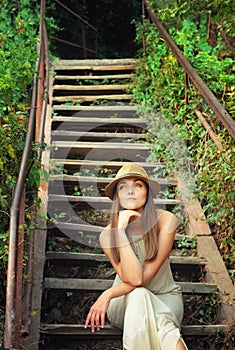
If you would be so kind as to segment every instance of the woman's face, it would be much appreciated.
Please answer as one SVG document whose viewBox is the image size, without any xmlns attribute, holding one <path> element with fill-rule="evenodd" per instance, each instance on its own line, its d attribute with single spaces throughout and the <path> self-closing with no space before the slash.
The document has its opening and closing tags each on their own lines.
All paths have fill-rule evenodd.
<svg viewBox="0 0 235 350">
<path fill-rule="evenodd" d="M 147 196 L 147 187 L 144 181 L 137 179 L 133 177 L 134 178 L 128 178 L 120 180 L 117 187 L 117 191 L 119 198 L 120 204 L 123 209 L 135 210 L 140 212 L 143 211 L 144 206 L 146 202 Z"/>
</svg>

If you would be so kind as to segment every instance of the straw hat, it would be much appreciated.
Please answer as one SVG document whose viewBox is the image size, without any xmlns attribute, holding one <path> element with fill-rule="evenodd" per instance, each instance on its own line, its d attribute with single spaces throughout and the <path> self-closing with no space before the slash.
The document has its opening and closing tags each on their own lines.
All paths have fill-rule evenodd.
<svg viewBox="0 0 235 350">
<path fill-rule="evenodd" d="M 128 163 L 119 169 L 114 179 L 106 186 L 105 191 L 106 196 L 107 196 L 111 199 L 113 199 L 115 191 L 115 187 L 116 185 L 120 180 L 120 179 L 132 177 L 137 177 L 137 178 L 142 180 L 148 184 L 153 194 L 155 195 L 159 192 L 160 188 L 160 187 L 159 183 L 155 180 L 149 179 L 149 178 L 145 170 L 141 167 L 134 163 Z"/>
</svg>

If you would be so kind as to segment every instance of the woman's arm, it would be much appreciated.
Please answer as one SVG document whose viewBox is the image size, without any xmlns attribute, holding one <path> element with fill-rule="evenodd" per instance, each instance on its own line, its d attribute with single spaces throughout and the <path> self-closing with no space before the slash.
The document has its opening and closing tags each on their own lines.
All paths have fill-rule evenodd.
<svg viewBox="0 0 235 350">
<path fill-rule="evenodd" d="M 131 210 L 124 210 L 119 213 L 119 225 L 115 234 L 117 234 L 116 239 L 116 248 L 118 249 L 120 257 L 120 262 L 118 263 L 114 261 L 112 251 L 112 245 L 111 235 L 115 233 L 109 226 L 103 230 L 100 236 L 100 243 L 103 250 L 106 255 L 113 266 L 117 274 L 118 274 L 122 281 L 130 284 L 136 287 L 142 285 L 143 275 L 143 270 L 139 260 L 136 255 L 126 235 L 125 230 L 128 224 L 131 217 L 136 216 L 141 216 L 138 212 Z"/>
<path fill-rule="evenodd" d="M 178 224 L 178 220 L 175 215 L 167 211 L 163 211 L 159 219 L 158 224 L 159 231 L 158 236 L 158 251 L 157 255 L 155 259 L 151 261 L 145 261 L 143 268 L 143 286 L 149 283 L 152 279 L 157 273 L 163 264 L 167 259 L 172 249 L 173 244 Z"/>
<path fill-rule="evenodd" d="M 96 327 L 97 330 L 100 330 L 100 327 L 103 328 L 105 323 L 105 316 L 111 299 L 119 297 L 124 295 L 135 289 L 135 287 L 127 283 L 121 283 L 119 284 L 114 286 L 110 288 L 103 292 L 93 305 L 90 310 L 87 316 L 85 324 L 85 328 L 87 328 L 90 323 L 91 325 L 91 331 L 94 332 Z"/>
</svg>

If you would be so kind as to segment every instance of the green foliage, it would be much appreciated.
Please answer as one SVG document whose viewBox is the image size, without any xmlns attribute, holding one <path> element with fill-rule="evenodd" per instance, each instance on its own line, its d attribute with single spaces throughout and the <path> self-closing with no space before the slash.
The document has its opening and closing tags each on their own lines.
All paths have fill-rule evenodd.
<svg viewBox="0 0 235 350">
<path fill-rule="evenodd" d="M 197 154 L 195 158 L 196 164 L 196 169 L 198 188 L 198 195 L 202 203 L 209 223 L 216 236 L 217 242 L 223 255 L 225 263 L 229 269 L 234 269 L 235 265 L 235 251 L 234 228 L 234 194 L 235 174 L 234 170 L 235 166 L 235 155 L 233 142 L 229 142 L 229 138 L 225 142 L 221 136 L 221 141 L 224 147 L 223 152 L 218 151 L 209 141 L 203 144 L 199 144 L 197 148 Z"/>
<path fill-rule="evenodd" d="M 191 161 L 194 165 L 196 175 L 197 192 L 202 203 L 212 230 L 229 271 L 234 271 L 235 242 L 231 231 L 235 224 L 234 213 L 234 172 L 235 168 L 234 149 L 234 142 L 218 121 L 209 107 L 190 81 L 186 82 L 184 72 L 173 55 L 159 35 L 154 26 L 146 22 L 142 25 L 137 25 L 137 39 L 140 40 L 145 32 L 146 49 L 136 73 L 134 85 L 134 94 L 136 102 L 156 111 L 155 115 L 147 117 L 151 130 L 155 136 L 150 143 L 152 151 L 151 159 L 156 160 L 164 159 L 167 163 L 179 162 L 180 167 L 184 158 L 181 145 L 177 150 L 177 144 L 186 146 L 189 156 L 189 166 Z M 206 29 L 206 19 L 203 14 L 192 21 L 188 18 L 183 20 L 176 26 L 169 30 L 171 35 L 186 57 L 196 69 L 205 82 L 224 106 L 233 114 L 235 102 L 234 85 L 234 60 L 230 57 L 221 58 L 222 40 L 217 40 L 216 46 L 209 45 Z M 224 151 L 218 151 L 194 113 L 195 107 L 206 115 L 212 128 L 217 133 Z M 168 142 L 170 137 L 177 141 L 173 144 Z M 180 16 L 173 21 L 179 21 Z M 170 128 L 175 132 L 169 133 Z"/>
<path fill-rule="evenodd" d="M 222 36 L 226 36 L 226 40 L 228 41 L 232 38 L 234 38 L 235 28 L 235 23 L 233 19 L 235 14 L 235 10 L 232 1 L 228 0 L 200 0 L 196 1 L 186 0 L 184 1 L 168 0 L 168 5 L 167 7 L 165 1 L 161 0 L 151 0 L 150 3 L 152 7 L 156 10 L 161 20 L 171 26 L 176 27 L 180 26 L 181 21 L 182 21 L 186 18 L 192 20 L 193 22 L 200 23 L 202 17 L 207 15 L 208 21 L 208 29 L 210 29 L 210 26 L 215 26 L 218 33 Z M 225 43 L 225 44 L 229 45 L 229 42 Z"/>
<path fill-rule="evenodd" d="M 37 37 L 36 32 L 38 25 L 38 18 L 29 6 L 30 1 L 21 1 L 21 8 L 17 8 L 17 2 L 12 1 L 10 6 L 8 1 L 3 1 L 0 10 L 0 14 L 2 19 L 0 25 L 0 60 L 1 64 L 0 69 L 0 89 L 1 93 L 0 102 L 0 152 L 1 156 L 0 163 L 0 169 L 2 173 L 0 189 L 1 191 L 1 200 L 4 210 L 8 209 L 6 197 L 12 190 L 15 183 L 15 179 L 18 169 L 19 159 L 24 145 L 24 141 L 28 112 L 28 99 L 29 87 L 33 77 L 35 66 Z"/>
<path fill-rule="evenodd" d="M 177 247 L 180 248 L 195 249 L 197 245 L 197 242 L 195 238 L 190 241 L 186 239 L 188 238 L 184 238 L 180 240 L 177 243 Z"/>
<path fill-rule="evenodd" d="M 16 182 L 25 139 L 29 109 L 28 102 L 29 88 L 33 78 L 37 53 L 36 46 L 38 41 L 37 36 L 39 19 L 38 2 L 26 0 L 18 1 L 10 1 L 2 0 L 0 8 L 0 15 L 1 19 L 0 24 L 0 171 L 1 175 L 0 180 L 0 256 L 1 263 L 0 274 L 0 298 L 4 303 L 5 274 L 8 255 L 8 231 L 11 199 L 14 188 Z"/>
</svg>

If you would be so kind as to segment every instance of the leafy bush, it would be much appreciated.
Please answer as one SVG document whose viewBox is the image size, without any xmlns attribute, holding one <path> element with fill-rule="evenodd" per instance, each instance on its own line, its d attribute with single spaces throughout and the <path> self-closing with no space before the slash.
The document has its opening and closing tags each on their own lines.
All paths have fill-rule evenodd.
<svg viewBox="0 0 235 350">
<path fill-rule="evenodd" d="M 9 201 L 13 187 L 15 183 L 24 142 L 25 133 L 27 128 L 29 87 L 32 81 L 35 68 L 35 63 L 37 55 L 36 45 L 37 43 L 38 17 L 33 10 L 29 7 L 30 1 L 22 1 L 19 9 L 12 1 L 10 6 L 8 1 L 3 1 L 0 10 L 0 14 L 2 19 L 0 25 L 0 59 L 1 63 L 0 74 L 0 88 L 1 92 L 0 103 L 0 152 L 1 156 L 0 163 L 0 169 L 2 174 L 0 185 L 0 198 L 3 214 L 9 213 Z M 0 231 L 5 230 L 6 217 L 4 216 L 4 220 L 0 220 Z"/>
<path fill-rule="evenodd" d="M 0 181 L 0 254 L 0 258 L 2 261 L 0 271 L 0 299 L 4 301 L 5 272 L 8 253 L 8 230 L 11 200 L 12 194 L 16 181 L 24 145 L 28 119 L 29 107 L 29 89 L 33 79 L 37 54 L 36 46 L 38 39 L 38 32 L 39 14 L 37 1 L 24 0 L 19 2 L 2 0 L 0 8 L 0 15 L 1 19 L 0 24 L 0 98 L 0 170 L 1 174 Z"/>
<path fill-rule="evenodd" d="M 231 232 L 235 224 L 234 213 L 234 172 L 235 168 L 234 149 L 234 142 L 190 81 L 186 84 L 184 72 L 170 50 L 161 38 L 153 25 L 146 22 L 142 25 L 137 25 L 137 40 L 141 39 L 144 32 L 146 43 L 146 51 L 143 56 L 137 71 L 134 86 L 134 94 L 136 102 L 153 109 L 162 115 L 174 128 L 176 134 L 186 144 L 196 172 L 197 192 L 202 202 L 210 225 L 226 264 L 234 279 L 234 262 L 235 242 Z M 207 43 L 206 20 L 201 14 L 199 23 L 186 19 L 181 22 L 181 26 L 172 27 L 170 31 L 172 37 L 206 83 L 220 101 L 231 113 L 235 111 L 229 108 L 234 105 L 235 96 L 233 87 L 234 79 L 232 72 L 234 68 L 234 60 L 230 57 L 221 58 L 222 42 L 218 40 L 217 45 L 213 47 Z M 223 151 L 218 151 L 194 113 L 196 107 L 207 116 L 211 116 L 209 122 L 212 128 L 217 134 L 223 147 Z M 160 159 L 173 160 L 168 147 L 158 141 L 161 137 L 157 127 L 153 132 L 160 136 L 152 146 L 153 157 Z"/>
</svg>

